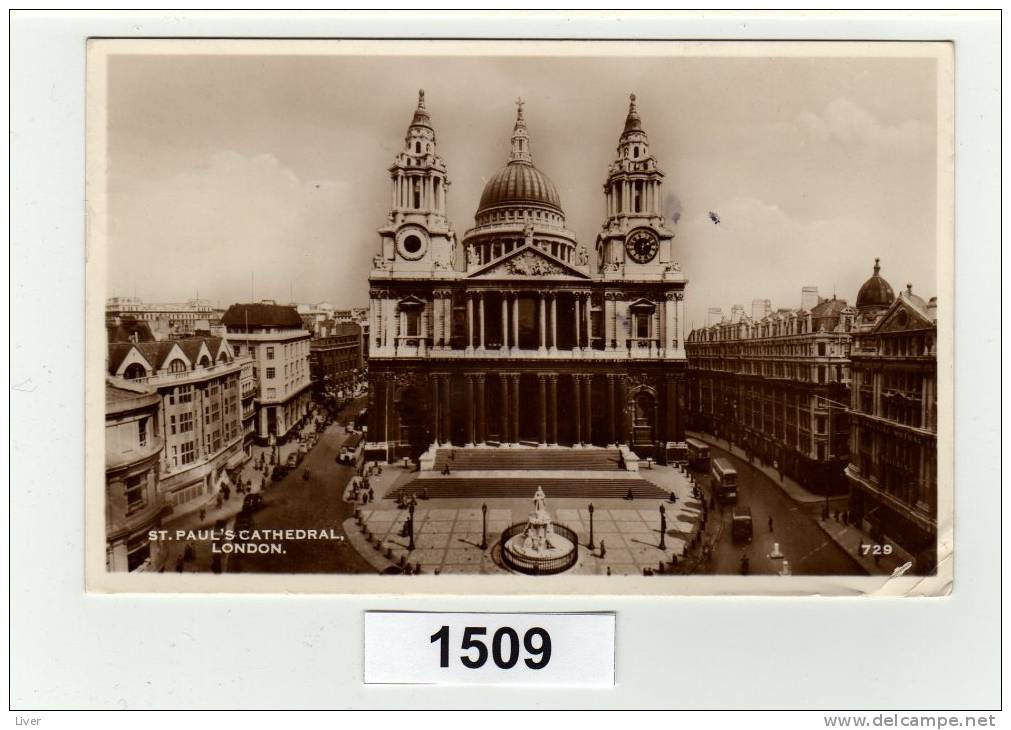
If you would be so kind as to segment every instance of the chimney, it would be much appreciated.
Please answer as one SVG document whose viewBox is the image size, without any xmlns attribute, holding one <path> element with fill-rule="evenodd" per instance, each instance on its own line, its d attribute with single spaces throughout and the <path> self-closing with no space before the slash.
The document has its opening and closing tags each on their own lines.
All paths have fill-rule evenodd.
<svg viewBox="0 0 1011 730">
<path fill-rule="evenodd" d="M 806 286 L 802 288 L 802 295 L 801 308 L 809 312 L 819 303 L 818 287 L 812 286 Z"/>
<path fill-rule="evenodd" d="M 767 299 L 753 299 L 752 304 L 752 320 L 759 321 L 765 318 L 771 312 L 771 300 Z"/>
<path fill-rule="evenodd" d="M 742 319 L 744 315 L 744 309 L 743 305 L 739 304 L 733 304 L 731 310 L 731 314 L 730 316 L 731 322 L 736 323 Z"/>
<path fill-rule="evenodd" d="M 707 312 L 706 325 L 708 327 L 721 322 L 723 318 L 722 309 L 718 307 L 710 307 Z"/>
</svg>

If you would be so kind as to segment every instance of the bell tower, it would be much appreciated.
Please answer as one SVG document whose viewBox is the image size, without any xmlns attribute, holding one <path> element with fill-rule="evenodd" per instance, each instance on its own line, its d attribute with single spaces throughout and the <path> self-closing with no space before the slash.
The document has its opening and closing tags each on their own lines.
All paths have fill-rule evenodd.
<svg viewBox="0 0 1011 730">
<path fill-rule="evenodd" d="M 598 269 L 605 279 L 656 279 L 674 271 L 675 266 L 672 262 L 672 240 L 675 234 L 666 228 L 662 210 L 662 183 L 664 175 L 650 151 L 648 139 L 637 110 L 636 97 L 632 93 L 624 128 L 619 138 L 615 160 L 610 166 L 604 188 L 606 207 L 606 218 L 596 242 Z"/>
<path fill-rule="evenodd" d="M 421 273 L 453 270 L 455 250 L 455 234 L 446 217 L 446 196 L 449 183 L 445 164 L 437 154 L 435 132 L 425 105 L 425 92 L 420 89 L 416 108 L 404 140 L 404 147 L 389 168 L 391 183 L 391 206 L 386 225 L 379 229 L 381 248 L 373 263 L 373 271 L 406 272 Z"/>
</svg>

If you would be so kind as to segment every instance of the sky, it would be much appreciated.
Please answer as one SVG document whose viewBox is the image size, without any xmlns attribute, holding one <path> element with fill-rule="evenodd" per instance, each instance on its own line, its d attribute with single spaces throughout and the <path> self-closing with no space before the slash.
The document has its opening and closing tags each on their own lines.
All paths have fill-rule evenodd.
<svg viewBox="0 0 1011 730">
<path fill-rule="evenodd" d="M 221 305 L 266 298 L 346 307 L 367 305 L 368 275 L 390 204 L 389 167 L 400 148 L 422 87 L 450 179 L 448 216 L 460 240 L 472 221 L 484 184 L 506 163 L 517 98 L 522 96 L 534 162 L 557 186 L 568 227 L 591 252 L 604 217 L 603 185 L 628 108 L 628 94 L 634 92 L 652 151 L 664 173 L 665 210 L 675 235 L 674 254 L 689 279 L 686 300 L 690 325 L 703 325 L 706 309 L 770 298 L 773 307 L 799 307 L 803 285 L 853 302 L 879 256 L 883 275 L 897 291 L 910 282 L 925 299 L 936 294 L 936 62 L 931 58 L 539 56 L 256 55 L 252 45 L 246 55 L 115 55 L 108 63 L 107 192 L 110 296 L 134 296 L 153 302 L 205 298 Z"/>
</svg>

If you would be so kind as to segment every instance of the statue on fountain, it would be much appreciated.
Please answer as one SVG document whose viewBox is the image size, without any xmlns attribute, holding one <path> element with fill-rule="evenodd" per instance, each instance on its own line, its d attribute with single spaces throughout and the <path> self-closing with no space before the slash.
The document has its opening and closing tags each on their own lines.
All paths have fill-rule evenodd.
<svg viewBox="0 0 1011 730">
<path fill-rule="evenodd" d="M 533 508 L 529 514 L 527 526 L 523 534 L 523 545 L 524 549 L 535 553 L 540 552 L 554 550 L 555 546 L 553 542 L 554 530 L 550 516 L 545 505 L 546 497 L 542 487 L 538 486 L 533 499 Z"/>
<path fill-rule="evenodd" d="M 563 526 L 559 526 L 560 532 L 557 532 L 546 506 L 546 495 L 539 485 L 534 495 L 532 508 L 529 513 L 527 523 L 514 525 L 508 531 L 512 534 L 502 542 L 502 557 L 507 566 L 520 572 L 543 575 L 561 572 L 570 568 L 576 562 L 577 550 L 574 532 Z"/>
</svg>

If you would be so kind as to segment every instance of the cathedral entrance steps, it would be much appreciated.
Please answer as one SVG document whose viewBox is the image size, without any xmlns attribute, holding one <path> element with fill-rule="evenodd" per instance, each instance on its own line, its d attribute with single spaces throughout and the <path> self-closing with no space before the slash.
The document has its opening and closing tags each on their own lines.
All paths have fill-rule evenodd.
<svg viewBox="0 0 1011 730">
<path fill-rule="evenodd" d="M 556 447 L 540 448 L 492 448 L 468 447 L 455 449 L 441 448 L 437 450 L 432 470 L 440 473 L 448 465 L 451 471 L 507 470 L 511 471 L 534 470 L 598 471 L 623 471 L 621 455 L 618 449 L 588 447 L 584 448 Z"/>
<path fill-rule="evenodd" d="M 622 499 L 627 497 L 630 490 L 634 499 L 666 499 L 669 493 L 649 481 L 636 477 L 604 478 L 584 478 L 577 476 L 564 478 L 477 476 L 444 476 L 438 475 L 418 478 L 388 493 L 385 499 L 426 495 L 429 499 L 452 498 L 508 498 L 527 499 L 540 486 L 549 498 L 565 498 Z"/>
</svg>

